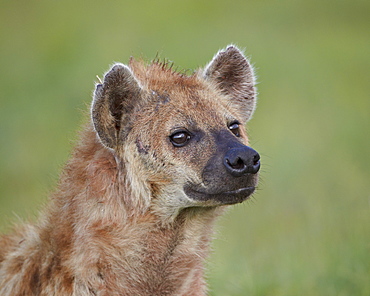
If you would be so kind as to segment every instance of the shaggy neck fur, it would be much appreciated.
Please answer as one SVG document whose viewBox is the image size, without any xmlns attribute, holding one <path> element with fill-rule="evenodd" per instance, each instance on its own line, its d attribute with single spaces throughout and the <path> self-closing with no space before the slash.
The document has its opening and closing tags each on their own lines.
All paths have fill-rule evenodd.
<svg viewBox="0 0 370 296">
<path fill-rule="evenodd" d="M 129 199 L 130 187 L 126 185 L 125 172 L 118 168 L 113 154 L 100 143 L 90 125 L 83 133 L 81 141 L 64 171 L 57 191 L 53 196 L 45 218 L 35 227 L 28 226 L 24 229 L 0 242 L 0 263 L 4 264 L 0 271 L 0 279 L 4 279 L 0 286 L 0 295 L 184 295 L 200 295 L 206 291 L 203 273 L 204 260 L 207 255 L 213 222 L 221 208 L 191 208 L 182 210 L 173 223 L 165 224 L 149 209 L 144 213 L 136 213 Z M 7 261 L 1 262 L 7 256 Z"/>
</svg>

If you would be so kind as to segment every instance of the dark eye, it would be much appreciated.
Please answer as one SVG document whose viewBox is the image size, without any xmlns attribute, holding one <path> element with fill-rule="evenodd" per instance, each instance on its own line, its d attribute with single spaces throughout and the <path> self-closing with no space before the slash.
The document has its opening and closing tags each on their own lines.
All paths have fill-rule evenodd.
<svg viewBox="0 0 370 296">
<path fill-rule="evenodd" d="M 191 138 L 191 135 L 186 131 L 179 131 L 181 132 L 176 132 L 170 136 L 170 140 L 173 145 L 177 147 L 181 147 L 186 145 Z"/>
<path fill-rule="evenodd" d="M 235 136 L 240 137 L 240 123 L 238 122 L 233 122 L 233 123 L 229 125 L 229 128 L 230 130 Z"/>
</svg>

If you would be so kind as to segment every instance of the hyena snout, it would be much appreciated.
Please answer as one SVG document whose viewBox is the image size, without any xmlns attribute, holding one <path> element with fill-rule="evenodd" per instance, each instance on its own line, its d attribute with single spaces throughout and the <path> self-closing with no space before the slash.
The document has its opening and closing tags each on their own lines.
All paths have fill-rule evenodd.
<svg viewBox="0 0 370 296">
<path fill-rule="evenodd" d="M 246 174 L 255 174 L 259 171 L 260 167 L 260 157 L 258 153 L 253 149 L 247 146 L 239 147 L 229 149 L 224 156 L 223 163 L 228 173 L 229 173 L 234 177 L 238 177 L 242 176 Z"/>
</svg>

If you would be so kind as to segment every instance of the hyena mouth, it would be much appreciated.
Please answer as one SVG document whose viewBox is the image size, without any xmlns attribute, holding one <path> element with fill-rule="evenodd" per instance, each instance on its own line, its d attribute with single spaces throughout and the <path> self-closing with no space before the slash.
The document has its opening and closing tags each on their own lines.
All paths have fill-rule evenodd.
<svg viewBox="0 0 370 296">
<path fill-rule="evenodd" d="M 248 199 L 252 195 L 255 190 L 255 186 L 250 186 L 242 188 L 235 190 L 215 193 L 211 193 L 204 191 L 196 190 L 190 187 L 185 185 L 184 190 L 187 196 L 192 199 L 198 201 L 204 201 L 206 202 L 215 201 L 218 203 L 226 205 L 227 204 L 233 204 L 240 203 Z"/>
</svg>

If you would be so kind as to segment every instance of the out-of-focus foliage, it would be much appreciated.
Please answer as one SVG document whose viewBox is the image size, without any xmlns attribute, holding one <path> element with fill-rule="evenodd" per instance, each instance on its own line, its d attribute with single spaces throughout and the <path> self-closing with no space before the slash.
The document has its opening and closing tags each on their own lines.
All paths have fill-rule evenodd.
<svg viewBox="0 0 370 296">
<path fill-rule="evenodd" d="M 16 216 L 33 219 L 56 183 L 58 174 L 72 147 L 71 143 L 88 109 L 96 75 L 102 75 L 114 61 L 127 62 L 131 55 L 151 59 L 158 55 L 173 60 L 179 67 L 192 69 L 206 64 L 217 50 L 232 42 L 245 49 L 254 63 L 259 79 L 259 100 L 257 112 L 248 126 L 252 146 L 262 154 L 261 184 L 252 201 L 233 208 L 220 221 L 213 254 L 209 261 L 210 295 L 370 295 L 369 220 L 369 136 L 370 2 L 357 0 L 265 1 L 183 1 L 173 0 L 141 1 L 45 1 L 4 1 L 0 3 L 0 229 L 5 231 Z"/>
</svg>

